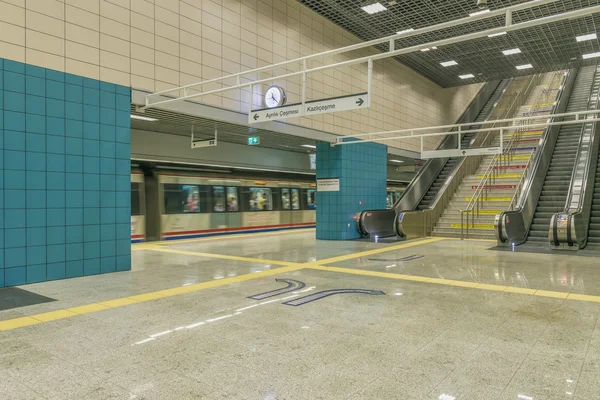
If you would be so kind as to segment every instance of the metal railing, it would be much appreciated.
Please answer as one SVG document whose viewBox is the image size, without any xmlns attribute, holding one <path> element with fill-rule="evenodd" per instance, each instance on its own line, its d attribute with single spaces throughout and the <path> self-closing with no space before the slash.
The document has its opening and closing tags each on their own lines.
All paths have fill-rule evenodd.
<svg viewBox="0 0 600 400">
<path fill-rule="evenodd" d="M 521 195 L 525 183 L 535 159 L 535 154 L 537 151 L 537 147 L 534 147 L 532 151 L 530 152 L 528 161 L 515 188 L 515 192 L 506 211 L 513 211 Z M 562 71 L 556 71 L 552 77 L 550 84 L 544 94 L 548 99 L 554 87 L 558 87 L 556 79 L 559 78 L 558 84 L 562 85 L 566 77 L 565 73 Z M 540 111 L 540 103 L 536 102 L 530 113 L 532 115 L 537 115 Z M 552 112 L 553 106 L 548 111 Z M 550 103 L 554 104 L 555 100 Z"/>
<path fill-rule="evenodd" d="M 483 207 L 483 202 L 488 199 L 489 187 L 494 184 L 502 167 L 508 166 L 512 163 L 516 147 L 520 141 L 524 133 L 524 129 L 516 127 L 513 131 L 511 138 L 505 149 L 503 143 L 504 138 L 501 129 L 500 140 L 501 153 L 494 156 L 490 162 L 468 204 L 466 209 L 460 210 L 461 218 L 461 239 L 465 239 L 465 226 L 466 228 L 466 238 L 469 238 L 469 214 L 471 217 L 471 223 L 473 228 L 475 228 L 475 214 L 478 218 Z M 509 115 L 513 115 L 522 107 L 529 97 L 534 88 L 540 85 L 542 74 L 535 74 L 529 81 L 525 89 L 516 96 L 511 104 L 507 109 L 502 119 Z M 479 147 L 483 147 L 490 144 L 493 137 L 492 132 L 488 132 L 484 139 Z M 478 166 L 482 163 L 484 156 L 477 156 Z M 499 128 L 496 123 L 491 128 Z M 465 215 L 466 217 L 466 227 L 465 224 Z"/>
</svg>

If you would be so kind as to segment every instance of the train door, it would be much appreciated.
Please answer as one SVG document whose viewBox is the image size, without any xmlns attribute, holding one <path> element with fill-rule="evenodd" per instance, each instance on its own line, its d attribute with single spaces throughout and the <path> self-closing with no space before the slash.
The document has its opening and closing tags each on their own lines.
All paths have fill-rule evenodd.
<svg viewBox="0 0 600 400">
<path fill-rule="evenodd" d="M 302 213 L 301 200 L 302 202 L 300 190 L 299 188 L 290 188 L 291 202 L 291 224 L 298 224 L 302 223 Z"/>
<path fill-rule="evenodd" d="M 228 224 L 226 209 L 227 202 L 226 201 L 226 186 L 212 186 L 211 201 L 209 212 L 211 213 L 210 224 L 210 229 L 224 229 L 229 227 Z"/>
<path fill-rule="evenodd" d="M 157 241 L 161 240 L 161 204 L 160 200 L 161 192 L 159 185 L 159 177 L 155 170 L 144 169 L 145 182 L 144 186 L 145 194 L 145 205 L 146 217 L 145 221 L 146 225 L 146 241 Z"/>
<path fill-rule="evenodd" d="M 227 203 L 226 207 L 227 211 L 226 218 L 227 216 L 227 224 L 229 228 L 237 228 L 242 227 L 242 216 L 240 208 L 240 187 L 232 186 L 228 186 L 226 189 L 226 199 Z"/>
<path fill-rule="evenodd" d="M 291 210 L 292 206 L 291 197 L 291 192 L 289 188 L 280 188 L 281 192 L 281 219 L 279 223 L 287 225 L 292 224 L 292 214 Z"/>
</svg>

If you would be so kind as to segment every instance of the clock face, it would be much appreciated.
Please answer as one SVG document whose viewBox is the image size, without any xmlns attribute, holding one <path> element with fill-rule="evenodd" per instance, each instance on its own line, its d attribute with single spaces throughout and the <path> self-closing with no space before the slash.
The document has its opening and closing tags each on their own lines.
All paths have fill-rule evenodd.
<svg viewBox="0 0 600 400">
<path fill-rule="evenodd" d="M 285 103 L 285 94 L 282 88 L 275 86 L 271 86 L 265 94 L 265 104 L 268 108 L 272 108 L 284 105 Z"/>
</svg>

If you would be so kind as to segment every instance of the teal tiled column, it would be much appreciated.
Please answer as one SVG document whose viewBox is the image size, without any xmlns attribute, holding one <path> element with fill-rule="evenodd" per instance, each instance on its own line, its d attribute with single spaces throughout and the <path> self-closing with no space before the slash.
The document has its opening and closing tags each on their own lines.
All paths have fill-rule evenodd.
<svg viewBox="0 0 600 400">
<path fill-rule="evenodd" d="M 130 243 L 130 88 L 12 61 L 0 59 L 0 287 L 127 270 L 131 268 Z"/>
<path fill-rule="evenodd" d="M 340 190 L 333 192 L 317 191 L 317 239 L 334 240 L 345 240 L 359 238 L 360 236 L 356 228 L 355 216 L 360 212 L 367 209 L 386 209 L 387 155 L 387 146 L 374 143 L 364 143 L 332 147 L 327 143 L 319 143 L 317 147 L 317 179 L 334 178 L 340 178 Z"/>
</svg>

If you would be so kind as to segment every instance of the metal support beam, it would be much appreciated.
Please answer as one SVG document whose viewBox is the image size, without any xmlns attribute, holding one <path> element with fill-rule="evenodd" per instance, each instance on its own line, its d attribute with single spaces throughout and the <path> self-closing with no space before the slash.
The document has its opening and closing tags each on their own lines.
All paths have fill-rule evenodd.
<svg viewBox="0 0 600 400">
<path fill-rule="evenodd" d="M 495 17 L 511 12 L 520 11 L 550 3 L 557 0 L 533 0 L 525 3 L 451 21 L 382 38 L 320 53 L 259 68 L 196 83 L 151 94 L 146 97 L 144 108 L 153 107 L 168 103 L 187 100 L 211 94 L 221 93 L 226 91 L 239 89 L 244 86 L 239 84 L 219 89 L 201 92 L 201 87 L 206 84 L 224 81 L 230 79 L 260 72 L 272 70 L 276 68 L 317 58 L 354 51 L 399 39 L 418 35 Z M 591 14 L 600 11 L 600 6 L 596 6 L 529 21 L 507 27 L 497 28 L 420 45 L 398 50 L 390 51 L 373 56 L 373 60 L 386 58 L 434 47 L 456 43 L 510 30 L 511 31 Z M 351 60 L 273 77 L 254 81 L 253 84 L 261 84 L 300 75 L 339 67 L 367 62 L 370 57 L 364 57 Z M 159 97 L 172 95 L 184 88 L 196 88 L 200 93 L 164 100 Z M 151 101 L 158 97 L 159 101 Z"/>
<path fill-rule="evenodd" d="M 543 128 L 551 126 L 574 125 L 600 121 L 600 116 L 589 116 L 585 119 L 580 119 L 577 114 L 600 114 L 600 110 L 596 110 L 594 111 L 578 112 L 563 114 L 548 115 L 549 119 L 545 123 L 526 124 L 517 126 L 520 129 L 532 129 Z M 421 138 L 422 141 L 424 137 L 446 136 L 455 135 L 459 135 L 459 132 L 446 132 L 439 132 L 414 135 L 415 134 L 400 136 L 384 137 L 380 138 L 342 142 L 338 141 L 332 146 L 348 145 L 372 142 L 382 142 L 392 140 L 397 140 Z M 516 128 L 516 126 L 510 127 L 502 126 L 504 127 L 495 127 L 491 128 L 477 129 L 477 132 L 500 132 Z M 575 120 L 566 121 L 550 122 L 550 119 L 561 115 L 576 116 Z M 532 119 L 538 119 L 535 117 L 531 117 L 527 118 L 516 118 L 513 120 Z M 498 123 L 500 120 L 492 122 Z M 510 122 L 511 120 L 501 120 Z"/>
</svg>

